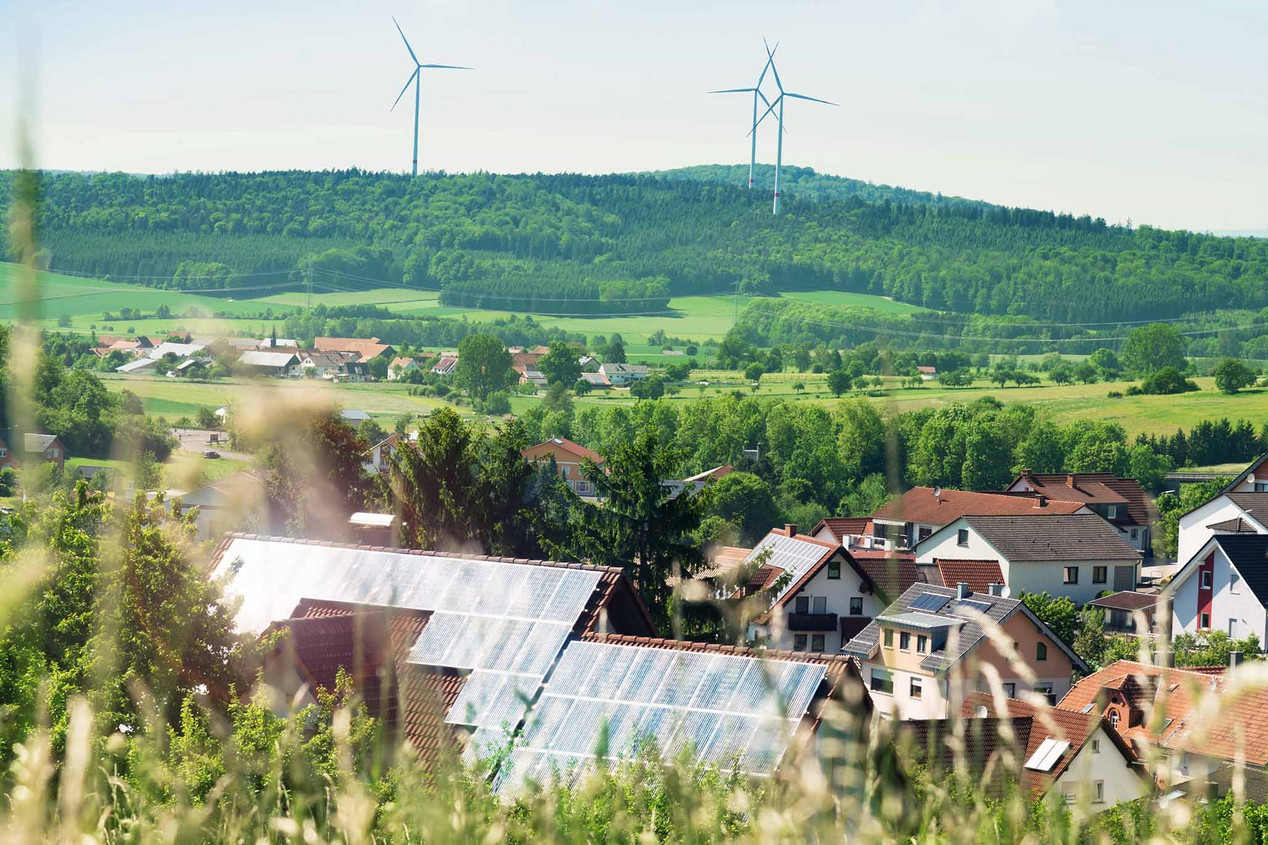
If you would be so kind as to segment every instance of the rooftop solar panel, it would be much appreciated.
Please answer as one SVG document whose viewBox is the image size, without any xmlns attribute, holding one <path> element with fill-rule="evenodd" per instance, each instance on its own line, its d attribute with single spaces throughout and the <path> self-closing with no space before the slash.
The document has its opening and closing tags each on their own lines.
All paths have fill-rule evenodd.
<svg viewBox="0 0 1268 845">
<path fill-rule="evenodd" d="M 909 609 L 914 610 L 922 610 L 932 612 L 936 612 L 943 608 L 951 599 L 952 597 L 935 593 L 922 593 L 909 603 Z"/>
</svg>

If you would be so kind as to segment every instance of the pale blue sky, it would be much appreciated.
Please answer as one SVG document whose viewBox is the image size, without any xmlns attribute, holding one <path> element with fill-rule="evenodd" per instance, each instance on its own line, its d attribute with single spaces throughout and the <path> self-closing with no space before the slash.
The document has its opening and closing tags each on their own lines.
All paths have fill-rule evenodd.
<svg viewBox="0 0 1268 845">
<path fill-rule="evenodd" d="M 787 88 L 843 103 L 839 110 L 797 101 L 788 105 L 785 161 L 826 172 L 1001 202 L 1202 230 L 1268 228 L 1268 4 L 1261 0 L 1185 3 L 1169 0 L 825 0 L 759 4 L 748 0 L 524 2 L 520 0 L 367 0 L 363 2 L 220 0 L 199 4 L 152 0 L 0 0 L 0 168 L 17 164 L 15 120 L 22 86 L 33 92 L 36 163 L 49 168 L 134 171 L 363 167 L 405 170 L 410 158 L 411 109 L 388 110 L 412 66 L 390 20 L 396 14 L 423 61 L 474 65 L 476 72 L 433 72 L 424 78 L 421 167 L 451 170 L 608 172 L 747 160 L 748 105 L 743 97 L 705 96 L 706 89 L 748 85 L 763 65 L 762 36 L 782 41 L 778 65 Z M 760 159 L 774 160 L 774 134 L 761 136 Z"/>
</svg>

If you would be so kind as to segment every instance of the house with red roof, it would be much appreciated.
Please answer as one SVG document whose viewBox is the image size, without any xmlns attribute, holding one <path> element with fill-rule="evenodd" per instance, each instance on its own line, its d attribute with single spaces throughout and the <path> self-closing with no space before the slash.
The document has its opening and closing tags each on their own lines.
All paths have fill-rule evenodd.
<svg viewBox="0 0 1268 845">
<path fill-rule="evenodd" d="M 1127 543 L 1146 555 L 1152 555 L 1151 526 L 1157 519 L 1157 511 L 1149 496 L 1135 479 L 1118 477 L 1110 473 L 1037 473 L 1025 469 L 1005 488 L 1009 492 L 1044 496 L 1055 502 L 1081 503 L 1113 525 Z"/>
<path fill-rule="evenodd" d="M 1019 789 L 1026 801 L 1058 801 L 1069 806 L 1075 818 L 1085 818 L 1123 802 L 1140 800 L 1153 792 L 1147 770 L 1130 745 L 1098 714 L 1083 714 L 1045 707 L 1015 698 L 998 699 L 977 692 L 965 698 L 957 718 L 894 722 L 894 744 L 906 764 L 924 770 L 936 779 L 953 775 L 967 776 L 974 783 L 982 783 L 988 797 L 999 801 L 1012 789 Z"/>
<path fill-rule="evenodd" d="M 1066 514 L 1090 511 L 1083 502 L 1057 501 L 1047 496 L 1024 493 L 967 491 L 925 487 L 913 487 L 870 515 L 874 533 L 895 539 L 903 547 L 912 548 L 946 525 L 965 515 L 1022 515 L 1034 513 L 1061 513 Z"/>
<path fill-rule="evenodd" d="M 574 492 L 584 498 L 595 497 L 596 491 L 593 482 L 586 478 L 583 472 L 585 462 L 589 461 L 601 467 L 605 459 L 596 452 L 566 438 L 554 437 L 523 450 L 522 456 L 531 463 L 553 461 L 557 472 Z"/>
<path fill-rule="evenodd" d="M 1159 789 L 1179 788 L 1202 798 L 1227 795 L 1236 776 L 1243 777 L 1246 797 L 1262 801 L 1268 798 L 1268 725 L 1263 716 L 1268 710 L 1268 688 L 1250 678 L 1238 683 L 1239 666 L 1177 668 L 1120 660 L 1080 680 L 1058 704 L 1059 710 L 1101 716 L 1148 762 Z M 1232 663 L 1240 663 L 1240 655 L 1234 654 Z"/>
</svg>

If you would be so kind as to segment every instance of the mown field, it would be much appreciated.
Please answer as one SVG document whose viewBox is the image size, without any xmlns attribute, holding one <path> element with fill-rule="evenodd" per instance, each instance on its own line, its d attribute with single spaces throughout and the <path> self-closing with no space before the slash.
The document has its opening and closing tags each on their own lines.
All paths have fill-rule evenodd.
<svg viewBox="0 0 1268 845">
<path fill-rule="evenodd" d="M 270 309 L 279 315 L 309 302 L 305 292 L 291 291 L 247 299 L 188 294 L 108 281 L 41 272 L 39 323 L 53 330 L 68 317 L 70 325 L 60 327 L 67 331 L 159 335 L 181 330 L 200 336 L 239 333 L 266 337 L 275 321 L 250 316 Z M 568 317 L 533 315 L 540 324 L 589 335 L 621 333 L 633 355 L 658 355 L 661 349 L 644 344 L 647 336 L 661 329 L 669 336 L 697 341 L 720 340 L 731 327 L 738 307 L 741 311 L 752 298 L 724 296 L 690 296 L 671 299 L 668 313 L 614 317 Z M 511 312 L 443 307 L 436 292 L 392 288 L 313 293 L 312 305 L 379 305 L 404 315 L 462 318 L 481 323 L 512 316 Z M 886 313 L 912 313 L 921 309 L 878 296 L 832 291 L 786 293 L 788 299 L 835 305 L 864 305 Z M 15 319 L 19 315 L 13 265 L 0 263 L 0 321 Z M 103 314 L 129 307 L 150 313 L 166 304 L 174 317 L 104 321 Z M 202 311 L 206 317 L 180 317 L 193 307 Z M 214 312 L 243 317 L 213 318 Z"/>
</svg>

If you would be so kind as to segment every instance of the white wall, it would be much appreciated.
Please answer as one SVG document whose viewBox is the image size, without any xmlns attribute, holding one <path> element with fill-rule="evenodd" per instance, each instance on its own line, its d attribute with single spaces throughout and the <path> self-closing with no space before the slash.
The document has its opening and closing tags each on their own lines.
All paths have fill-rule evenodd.
<svg viewBox="0 0 1268 845">
<path fill-rule="evenodd" d="M 1210 629 L 1229 633 L 1235 638 L 1244 638 L 1253 633 L 1259 638 L 1262 648 L 1265 643 L 1268 626 L 1268 613 L 1242 577 L 1234 589 L 1231 576 L 1235 570 L 1221 548 L 1214 546 L 1214 558 Z M 1199 629 L 1198 591 L 1199 583 L 1199 561 L 1186 569 L 1182 580 L 1172 587 L 1172 636 L 1181 633 L 1197 633 Z"/>
<path fill-rule="evenodd" d="M 1206 526 L 1216 523 L 1247 516 L 1245 512 L 1225 496 L 1221 495 L 1191 512 L 1182 516 L 1179 523 L 1177 560 L 1184 564 L 1200 551 L 1213 534 Z"/>
<path fill-rule="evenodd" d="M 893 680 L 893 694 L 888 694 L 871 690 L 872 669 L 885 670 L 884 663 L 878 661 L 860 661 L 862 679 L 877 713 L 883 716 L 903 720 L 944 719 L 948 717 L 947 682 L 930 674 L 918 673 L 892 668 L 888 670 Z M 921 697 L 917 699 L 910 696 L 911 679 L 914 675 L 920 677 L 922 682 Z"/>
<path fill-rule="evenodd" d="M 837 552 L 834 559 L 840 562 L 840 579 L 828 578 L 829 568 L 826 564 L 801 590 L 788 596 L 787 603 L 773 613 L 771 624 L 757 631 L 771 637 L 772 647 L 787 650 L 793 650 L 796 634 L 806 634 L 808 649 L 815 633 L 825 634 L 825 653 L 838 653 L 845 644 L 842 640 L 839 622 L 835 630 L 824 632 L 802 631 L 789 631 L 786 626 L 786 614 L 796 611 L 797 595 L 809 598 L 810 612 L 814 613 L 815 597 L 826 597 L 826 613 L 834 613 L 841 617 L 850 617 L 850 599 L 854 597 L 862 598 L 862 614 L 854 618 L 871 619 L 882 611 L 885 605 L 873 591 L 864 592 L 863 580 L 841 553 Z"/>
<path fill-rule="evenodd" d="M 932 564 L 935 559 L 956 560 L 998 560 L 1006 583 L 1009 583 L 1008 563 L 997 550 L 982 538 L 963 521 L 958 520 L 949 525 L 940 533 L 930 538 L 915 549 L 917 564 Z M 958 545 L 958 529 L 962 527 L 968 528 L 968 541 L 966 546 Z"/>
<path fill-rule="evenodd" d="M 1145 777 L 1131 768 L 1102 727 L 1098 727 L 1050 790 L 1050 795 L 1074 794 L 1076 800 L 1071 809 L 1076 813 L 1082 811 L 1096 813 L 1122 802 L 1135 800 L 1144 796 L 1149 786 Z M 1103 803 L 1092 803 L 1095 795 L 1093 784 L 1097 779 L 1104 782 Z M 1037 719 L 1035 729 L 1041 729 Z M 1092 750 L 1095 743 L 1100 751 Z"/>
</svg>

